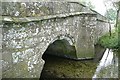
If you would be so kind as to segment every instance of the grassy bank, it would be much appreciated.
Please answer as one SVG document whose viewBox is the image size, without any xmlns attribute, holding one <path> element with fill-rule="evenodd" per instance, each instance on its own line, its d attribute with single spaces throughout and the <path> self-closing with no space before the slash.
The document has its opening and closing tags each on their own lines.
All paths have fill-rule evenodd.
<svg viewBox="0 0 120 80">
<path fill-rule="evenodd" d="M 119 29 L 117 27 L 116 29 L 112 31 L 111 35 L 111 37 L 109 33 L 106 34 L 100 38 L 98 43 L 102 46 L 106 48 L 114 49 L 118 49 L 119 47 L 119 43 L 118 45 L 119 40 L 118 35 Z"/>
</svg>

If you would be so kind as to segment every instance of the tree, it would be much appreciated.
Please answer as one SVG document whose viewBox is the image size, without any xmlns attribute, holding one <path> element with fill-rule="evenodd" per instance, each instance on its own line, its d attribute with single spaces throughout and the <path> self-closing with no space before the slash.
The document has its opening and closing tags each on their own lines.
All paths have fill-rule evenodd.
<svg viewBox="0 0 120 80">
<path fill-rule="evenodd" d="M 110 9 L 109 8 L 105 14 L 106 17 L 112 21 L 115 21 L 116 19 L 117 11 L 115 9 L 111 8 Z"/>
</svg>

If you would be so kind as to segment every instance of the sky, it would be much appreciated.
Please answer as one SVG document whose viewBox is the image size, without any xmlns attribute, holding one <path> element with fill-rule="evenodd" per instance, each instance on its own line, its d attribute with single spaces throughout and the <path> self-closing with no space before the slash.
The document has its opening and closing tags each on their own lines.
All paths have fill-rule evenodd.
<svg viewBox="0 0 120 80">
<path fill-rule="evenodd" d="M 99 13 L 103 15 L 105 14 L 106 10 L 106 8 L 103 2 L 103 0 L 90 0 L 93 5 L 95 6 L 95 10 Z"/>
</svg>

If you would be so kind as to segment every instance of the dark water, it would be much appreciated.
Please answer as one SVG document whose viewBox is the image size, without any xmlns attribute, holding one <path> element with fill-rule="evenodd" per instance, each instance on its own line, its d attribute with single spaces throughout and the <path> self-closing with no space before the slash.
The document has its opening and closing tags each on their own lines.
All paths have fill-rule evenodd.
<svg viewBox="0 0 120 80">
<path fill-rule="evenodd" d="M 118 78 L 118 58 L 116 50 L 114 53 L 112 50 L 105 49 L 99 46 L 96 46 L 95 54 L 95 58 L 94 59 L 86 60 L 79 60 L 79 61 L 68 59 L 65 58 L 52 55 L 50 55 L 46 53 L 43 56 L 44 61 L 45 59 L 45 64 L 43 70 L 41 74 L 41 76 L 40 80 L 47 79 L 52 79 L 56 80 L 56 78 L 63 78 L 61 79 L 68 78 L 72 78 L 76 79 L 85 78 L 91 78 L 91 80 L 97 78 Z"/>
<path fill-rule="evenodd" d="M 85 77 L 89 78 L 93 78 L 91 77 L 93 76 L 97 66 L 97 63 L 95 62 L 92 61 L 94 60 L 85 60 L 77 61 L 63 58 L 50 55 L 46 55 L 45 54 L 44 59 L 46 62 L 43 69 L 41 76 L 41 78 L 87 78 Z"/>
</svg>

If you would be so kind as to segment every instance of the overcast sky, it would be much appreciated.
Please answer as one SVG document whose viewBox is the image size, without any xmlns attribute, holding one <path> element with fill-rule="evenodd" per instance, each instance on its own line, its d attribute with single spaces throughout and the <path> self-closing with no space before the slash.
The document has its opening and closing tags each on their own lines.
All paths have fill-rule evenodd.
<svg viewBox="0 0 120 80">
<path fill-rule="evenodd" d="M 103 0 L 90 0 L 93 5 L 95 5 L 95 10 L 101 14 L 104 15 L 106 11 L 106 8 L 103 2 Z"/>
</svg>

